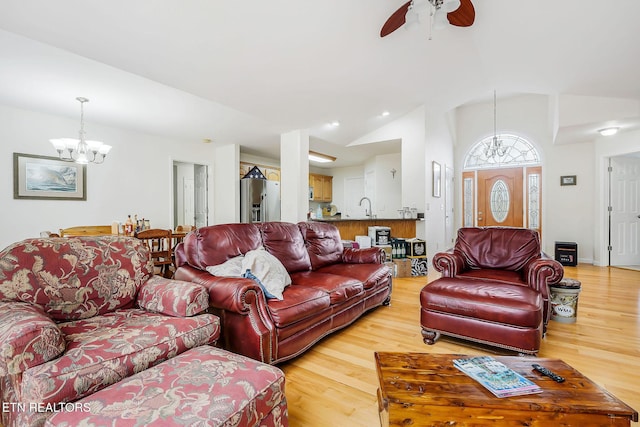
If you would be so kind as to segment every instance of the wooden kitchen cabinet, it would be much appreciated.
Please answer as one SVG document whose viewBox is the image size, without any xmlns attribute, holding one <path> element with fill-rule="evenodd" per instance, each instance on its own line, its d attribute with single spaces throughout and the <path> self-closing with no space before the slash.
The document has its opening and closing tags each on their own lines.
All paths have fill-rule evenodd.
<svg viewBox="0 0 640 427">
<path fill-rule="evenodd" d="M 332 202 L 332 183 L 333 177 L 324 175 L 316 174 L 309 174 L 309 186 L 313 188 L 313 196 L 310 200 L 318 202 Z"/>
<path fill-rule="evenodd" d="M 257 164 L 244 162 L 240 162 L 240 180 L 255 166 L 257 166 L 266 178 L 268 180 L 276 181 L 280 182 L 280 169 L 276 167 Z"/>
</svg>

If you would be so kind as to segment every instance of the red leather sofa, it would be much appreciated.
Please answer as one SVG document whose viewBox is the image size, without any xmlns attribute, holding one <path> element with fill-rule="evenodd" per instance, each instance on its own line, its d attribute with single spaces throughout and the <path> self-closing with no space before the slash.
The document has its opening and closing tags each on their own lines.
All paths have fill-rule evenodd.
<svg viewBox="0 0 640 427">
<path fill-rule="evenodd" d="M 432 344 L 443 334 L 471 340 L 529 354 L 537 353 L 551 313 L 549 301 L 549 286 L 562 280 L 564 270 L 561 264 L 542 253 L 538 232 L 529 229 L 502 227 L 469 227 L 459 229 L 454 248 L 448 251 L 435 254 L 433 258 L 434 268 L 442 274 L 441 278 L 425 286 L 421 292 L 421 325 L 425 343 Z"/>
<path fill-rule="evenodd" d="M 299 355 L 325 336 L 352 323 L 367 311 L 389 301 L 392 281 L 390 268 L 383 264 L 384 254 L 379 248 L 359 249 L 343 248 L 338 230 L 332 224 L 316 222 L 288 223 L 282 221 L 251 224 L 226 224 L 203 227 L 188 234 L 175 250 L 177 270 L 174 278 L 194 282 L 208 287 L 212 309 L 222 320 L 221 341 L 226 349 L 272 365 Z M 266 298 L 261 286 L 249 278 L 213 276 L 206 271 L 207 266 L 217 265 L 261 247 L 265 249 L 282 263 L 291 277 L 292 284 L 284 289 L 281 300 Z"/>
</svg>

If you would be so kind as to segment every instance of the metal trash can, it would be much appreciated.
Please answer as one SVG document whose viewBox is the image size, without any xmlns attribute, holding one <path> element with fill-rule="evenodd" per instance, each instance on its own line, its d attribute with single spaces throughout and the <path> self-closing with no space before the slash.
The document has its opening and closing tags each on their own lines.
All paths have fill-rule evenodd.
<svg viewBox="0 0 640 427">
<path fill-rule="evenodd" d="M 549 286 L 550 290 L 550 301 L 552 308 L 551 320 L 554 320 L 563 323 L 572 323 L 576 322 L 578 305 L 578 299 L 581 287 L 581 282 L 577 280 L 569 278 L 564 278 L 559 283 Z"/>
</svg>

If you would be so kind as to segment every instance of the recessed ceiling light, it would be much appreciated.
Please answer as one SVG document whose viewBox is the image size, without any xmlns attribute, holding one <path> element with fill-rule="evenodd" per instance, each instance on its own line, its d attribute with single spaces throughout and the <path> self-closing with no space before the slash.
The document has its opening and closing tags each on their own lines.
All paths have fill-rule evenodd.
<svg viewBox="0 0 640 427">
<path fill-rule="evenodd" d="M 340 122 L 336 120 L 331 122 L 330 123 L 331 126 L 336 127 L 340 126 Z"/>
<path fill-rule="evenodd" d="M 598 130 L 599 133 L 603 136 L 610 136 L 614 135 L 618 132 L 619 128 L 617 127 L 608 127 L 610 128 L 606 128 Z"/>
<path fill-rule="evenodd" d="M 384 111 L 380 114 L 384 117 L 389 116 L 390 114 L 390 112 L 388 111 Z"/>
</svg>

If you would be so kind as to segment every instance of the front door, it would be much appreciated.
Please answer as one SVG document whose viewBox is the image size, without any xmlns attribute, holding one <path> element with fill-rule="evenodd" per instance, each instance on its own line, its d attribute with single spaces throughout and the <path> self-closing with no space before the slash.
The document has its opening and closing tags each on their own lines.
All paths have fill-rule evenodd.
<svg viewBox="0 0 640 427">
<path fill-rule="evenodd" d="M 477 216 L 477 226 L 498 226 L 523 227 L 523 168 L 509 168 L 507 169 L 479 170 L 477 174 L 478 207 Z"/>
</svg>

